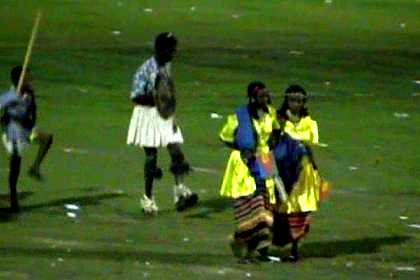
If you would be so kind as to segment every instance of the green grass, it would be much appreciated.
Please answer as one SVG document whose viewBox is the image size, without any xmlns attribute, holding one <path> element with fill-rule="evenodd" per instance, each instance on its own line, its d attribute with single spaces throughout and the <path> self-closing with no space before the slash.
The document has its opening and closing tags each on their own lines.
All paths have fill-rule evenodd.
<svg viewBox="0 0 420 280">
<path fill-rule="evenodd" d="M 384 278 L 413 279 L 419 276 L 419 230 L 406 226 L 419 221 L 420 174 L 419 170 L 420 100 L 411 94 L 419 90 L 411 80 L 419 80 L 420 2 L 413 0 L 374 0 L 334 1 L 330 6 L 321 1 L 148 1 L 118 0 L 65 0 L 15 1 L 3 0 L 0 12 L 2 27 L 0 38 L 0 88 L 9 88 L 9 69 L 22 62 L 36 9 L 42 8 L 44 15 L 31 62 L 40 111 L 39 127 L 54 133 L 55 143 L 44 166 L 46 181 L 42 184 L 31 181 L 25 172 L 36 149 L 28 151 L 19 185 L 23 213 L 18 216 L 0 215 L 0 279 L 244 279 L 249 272 L 253 279 L 283 278 L 312 279 L 380 279 Z M 271 264 L 243 266 L 236 263 L 229 250 L 228 241 L 233 229 L 233 217 L 229 202 L 221 199 L 218 192 L 229 151 L 220 144 L 217 135 L 223 121 L 210 119 L 209 112 L 228 114 L 245 101 L 245 87 L 253 79 L 263 79 L 274 93 L 275 104 L 279 105 L 286 86 L 297 81 L 311 93 L 309 106 L 314 118 L 319 121 L 321 141 L 329 144 L 328 148 L 315 150 L 323 175 L 333 182 L 333 195 L 314 216 L 311 231 L 302 245 L 303 260 L 299 265 Z M 202 196 L 200 207 L 182 214 L 176 213 L 172 204 L 172 179 L 168 172 L 156 185 L 157 200 L 161 211 L 156 219 L 147 219 L 141 214 L 139 200 L 142 190 L 143 151 L 125 145 L 126 132 L 132 108 L 128 96 L 134 71 L 151 53 L 151 43 L 156 34 L 165 30 L 173 30 L 180 40 L 180 50 L 173 66 L 179 97 L 178 118 L 186 140 L 184 149 L 192 165 L 215 169 L 218 175 L 194 172 L 187 183 Z M 0 160 L 1 189 L 0 207 L 8 207 L 7 156 L 2 149 Z M 75 202 L 83 207 L 77 220 L 66 217 L 63 204 Z M 159 155 L 160 165 L 167 171 L 168 153 L 163 149 Z M 396 266 L 415 266 L 416 272 L 398 272 Z M 393 116 L 393 112 L 407 112 L 410 118 L 401 120 Z M 64 153 L 63 148 L 71 146 L 80 149 L 81 153 Z M 303 51 L 302 55 L 289 54 L 291 50 Z M 112 35 L 112 30 L 121 30 L 121 36 Z M 143 8 L 152 8 L 154 13 L 144 13 Z M 274 249 L 274 253 L 285 254 L 285 250 Z M 355 171 L 348 171 L 349 166 L 360 167 Z M 409 216 L 408 220 L 400 220 L 398 216 Z"/>
</svg>

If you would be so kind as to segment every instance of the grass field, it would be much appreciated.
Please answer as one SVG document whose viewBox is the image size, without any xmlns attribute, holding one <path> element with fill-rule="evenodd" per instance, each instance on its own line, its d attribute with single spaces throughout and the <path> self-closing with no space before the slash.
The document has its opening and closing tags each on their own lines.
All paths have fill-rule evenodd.
<svg viewBox="0 0 420 280">
<path fill-rule="evenodd" d="M 329 5 L 320 0 L 226 1 L 46 0 L 2 1 L 0 12 L 0 88 L 8 90 L 10 68 L 22 62 L 36 9 L 41 8 L 44 13 L 31 63 L 40 112 L 38 126 L 55 134 L 55 142 L 43 169 L 46 179 L 42 184 L 31 181 L 25 173 L 36 149 L 28 150 L 19 184 L 23 212 L 18 216 L 0 215 L 0 279 L 291 279 L 417 279 L 420 275 L 420 230 L 407 225 L 419 224 L 420 172 L 420 89 L 412 80 L 420 80 L 420 2 L 416 0 L 335 0 Z M 323 175 L 333 182 L 333 195 L 314 216 L 311 231 L 301 246 L 302 261 L 297 264 L 238 265 L 231 254 L 228 244 L 233 228 L 233 216 L 229 201 L 219 198 L 218 192 L 229 151 L 217 140 L 222 121 L 209 118 L 212 111 L 226 116 L 245 101 L 245 86 L 254 79 L 264 80 L 274 94 L 275 105 L 280 105 L 283 91 L 291 83 L 300 83 L 310 92 L 309 109 L 319 122 L 321 141 L 330 145 L 315 151 Z M 184 149 L 193 166 L 212 169 L 215 173 L 194 172 L 186 182 L 202 196 L 200 206 L 182 214 L 175 212 L 172 202 L 172 179 L 168 171 L 156 185 L 157 200 L 161 210 L 155 219 L 146 218 L 141 213 L 139 199 L 143 189 L 143 152 L 124 143 L 132 107 L 129 97 L 132 76 L 139 65 L 152 54 L 152 41 L 158 32 L 172 30 L 180 40 L 179 52 L 173 66 L 179 97 L 177 113 L 186 141 Z M 8 207 L 7 158 L 3 148 L 0 153 L 0 208 Z M 65 203 L 75 203 L 81 206 L 77 219 L 68 217 L 64 208 Z M 168 153 L 162 149 L 159 160 L 161 168 L 168 169 Z M 397 118 L 393 113 L 407 113 L 408 118 Z M 415 271 L 399 271 L 397 267 L 410 267 Z M 285 254 L 285 249 L 274 249 L 273 253 Z"/>
</svg>

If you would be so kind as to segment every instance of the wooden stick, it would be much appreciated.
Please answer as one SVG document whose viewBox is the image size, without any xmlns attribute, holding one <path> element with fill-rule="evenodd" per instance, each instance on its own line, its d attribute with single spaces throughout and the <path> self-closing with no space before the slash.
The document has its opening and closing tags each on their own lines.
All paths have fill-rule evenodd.
<svg viewBox="0 0 420 280">
<path fill-rule="evenodd" d="M 17 94 L 20 94 L 25 74 L 26 74 L 27 67 L 29 63 L 30 58 L 32 51 L 33 46 L 35 41 L 41 16 L 41 11 L 38 11 L 34 24 L 32 31 L 32 32 L 29 43 L 27 48 L 25 57 L 21 73 L 19 78 L 19 82 L 16 90 Z"/>
</svg>

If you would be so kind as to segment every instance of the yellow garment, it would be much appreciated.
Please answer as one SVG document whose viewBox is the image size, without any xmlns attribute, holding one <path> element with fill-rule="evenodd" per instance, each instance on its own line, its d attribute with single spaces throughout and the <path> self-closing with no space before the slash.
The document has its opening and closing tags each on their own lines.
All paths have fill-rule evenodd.
<svg viewBox="0 0 420 280">
<path fill-rule="evenodd" d="M 255 180 L 251 175 L 247 166 L 242 159 L 239 151 L 236 150 L 232 152 L 228 161 L 221 188 L 220 193 L 223 196 L 234 198 L 251 195 L 255 192 L 256 188 Z M 280 126 L 276 118 L 275 108 L 269 107 L 269 113 L 264 115 L 264 117 L 258 120 L 252 119 L 257 135 L 258 133 L 257 153 L 267 153 L 270 151 L 267 143 L 273 129 L 279 129 Z M 238 119 L 235 113 L 228 116 L 227 121 L 221 131 L 219 136 L 224 142 L 233 143 L 235 139 L 235 132 L 238 125 Z M 271 203 L 275 203 L 274 182 L 271 178 L 266 180 L 266 185 Z"/>
<path fill-rule="evenodd" d="M 284 131 L 289 134 L 293 138 L 304 142 L 308 142 L 312 144 L 317 144 L 319 141 L 318 127 L 317 122 L 309 117 L 311 116 L 307 116 L 302 118 L 296 123 L 294 123 L 288 120 L 285 124 Z"/>
<path fill-rule="evenodd" d="M 302 212 L 310 212 L 318 210 L 318 203 L 320 199 L 321 182 L 322 182 L 321 178 L 318 173 L 314 168 L 307 156 L 302 159 L 302 168 L 301 172 L 297 181 L 294 185 L 292 191 L 289 196 L 286 203 L 281 203 L 278 210 L 279 213 L 286 213 L 286 214 Z"/>
</svg>

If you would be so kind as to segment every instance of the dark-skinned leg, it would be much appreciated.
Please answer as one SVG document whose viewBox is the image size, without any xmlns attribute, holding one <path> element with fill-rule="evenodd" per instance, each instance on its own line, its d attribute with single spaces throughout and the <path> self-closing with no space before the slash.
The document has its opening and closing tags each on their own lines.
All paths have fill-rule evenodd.
<svg viewBox="0 0 420 280">
<path fill-rule="evenodd" d="M 157 164 L 157 148 L 149 148 L 145 147 L 144 149 L 146 157 L 144 166 L 145 186 L 145 195 L 150 199 L 152 199 L 153 195 L 153 182 L 156 174 Z"/>
<path fill-rule="evenodd" d="M 192 193 L 190 189 L 183 184 L 184 180 L 184 176 L 190 171 L 190 167 L 181 149 L 179 144 L 173 143 L 167 146 L 171 159 L 171 165 L 170 169 L 171 173 L 173 173 L 175 181 L 174 194 L 176 209 L 179 211 L 185 210 L 186 208 L 194 206 L 198 201 L 198 194 Z"/>
<path fill-rule="evenodd" d="M 21 156 L 18 154 L 17 149 L 14 149 L 10 159 L 9 183 L 10 195 L 10 208 L 12 212 L 17 212 L 20 210 L 18 202 L 17 191 L 17 185 L 18 179 L 20 172 L 21 160 Z"/>
<path fill-rule="evenodd" d="M 40 168 L 41 164 L 43 161 L 53 142 L 53 135 L 48 133 L 39 132 L 33 141 L 35 141 L 33 142 L 39 145 L 39 147 L 38 152 L 34 161 L 32 165 L 29 170 L 29 175 L 33 178 L 37 180 L 42 180 L 42 177 L 40 173 Z"/>
</svg>

